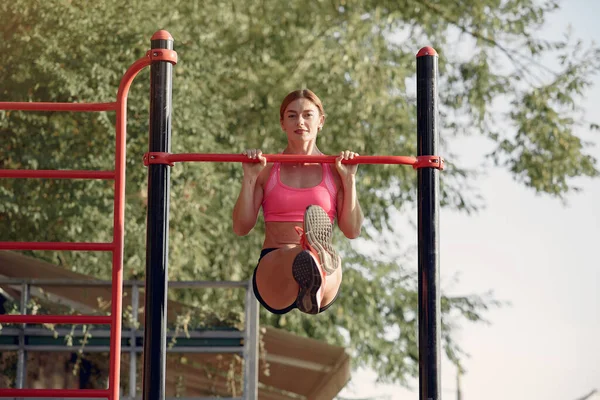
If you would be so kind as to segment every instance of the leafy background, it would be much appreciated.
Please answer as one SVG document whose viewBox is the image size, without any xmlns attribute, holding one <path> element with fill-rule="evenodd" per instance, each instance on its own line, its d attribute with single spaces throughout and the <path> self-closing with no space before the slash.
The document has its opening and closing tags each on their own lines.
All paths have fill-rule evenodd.
<svg viewBox="0 0 600 400">
<path fill-rule="evenodd" d="M 256 0 L 218 2 L 134 0 L 126 4 L 112 0 L 94 2 L 53 0 L 44 2 L 18 0 L 1 3 L 0 94 L 5 101 L 112 102 L 124 70 L 149 49 L 149 37 L 160 28 L 171 32 L 180 60 L 173 74 L 173 152 L 230 153 L 256 146 L 271 154 L 281 150 L 285 139 L 278 126 L 278 104 L 288 91 L 308 86 L 322 98 L 328 118 L 318 144 L 329 155 L 348 148 L 363 154 L 405 155 L 416 154 L 415 53 L 424 45 L 433 45 L 440 55 L 440 109 L 444 142 L 467 135 L 487 137 L 497 145 L 489 155 L 488 168 L 504 168 L 530 190 L 562 199 L 577 188 L 576 177 L 598 175 L 596 160 L 589 154 L 589 145 L 573 132 L 576 127 L 598 128 L 593 122 L 578 119 L 579 103 L 600 63 L 599 51 L 566 35 L 562 41 L 549 42 L 535 36 L 548 14 L 558 9 L 558 1 L 506 0 L 430 1 L 394 0 L 287 2 Z M 417 177 L 411 169 L 394 166 L 360 166 L 358 191 L 367 220 L 362 240 L 379 245 L 379 252 L 368 252 L 337 235 L 337 241 L 345 256 L 344 287 L 335 307 L 320 316 L 308 317 L 295 312 L 281 317 L 262 312 L 261 323 L 349 347 L 356 367 L 372 367 L 382 380 L 402 383 L 418 373 L 416 316 L 417 298 L 413 250 L 399 241 L 384 242 L 384 233 L 394 232 L 394 213 L 414 207 Z M 181 164 L 172 169 L 169 279 L 246 280 L 257 262 L 263 231 L 260 222 L 248 237 L 235 237 L 230 221 L 242 174 L 239 164 Z M 33 181 L 4 179 L 0 184 L 0 240 L 109 241 L 112 224 L 112 187 L 101 182 L 42 180 Z M 114 162 L 114 113 L 28 113 L 0 112 L 0 169 L 111 169 Z M 147 150 L 149 70 L 142 71 L 133 83 L 128 102 L 125 279 L 143 278 L 145 266 L 146 171 L 140 160 Z M 463 296 L 443 296 L 443 343 L 449 357 L 459 364 L 462 351 L 453 338 L 454 327 L 466 321 L 483 321 L 486 310 L 499 304 L 491 293 L 467 293 Z M 470 213 L 477 210 L 483 202 L 469 181 L 477 172 L 461 166 L 460 160 L 444 153 L 448 166 L 442 177 L 442 206 Z M 99 278 L 109 278 L 110 258 L 103 254 L 34 252 L 35 256 Z M 227 315 L 241 308 L 242 298 L 233 294 L 225 298 L 213 292 L 171 292 L 171 298 Z M 547 56 L 561 60 L 560 71 L 548 71 L 543 62 Z M 462 52 L 465 37 L 477 43 L 474 51 Z M 514 128 L 508 131 L 498 129 L 500 118 Z"/>
</svg>

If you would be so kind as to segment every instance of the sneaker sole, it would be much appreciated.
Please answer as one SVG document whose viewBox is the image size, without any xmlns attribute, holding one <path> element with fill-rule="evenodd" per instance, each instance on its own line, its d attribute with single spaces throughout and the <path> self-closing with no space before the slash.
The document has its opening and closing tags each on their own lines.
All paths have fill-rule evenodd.
<svg viewBox="0 0 600 400">
<path fill-rule="evenodd" d="M 293 277 L 300 287 L 296 302 L 296 306 L 300 311 L 311 314 L 316 314 L 319 312 L 318 291 L 320 290 L 322 282 L 320 271 L 313 258 L 308 252 L 302 250 L 295 258 L 292 267 L 292 271 Z"/>
<path fill-rule="evenodd" d="M 310 206 L 305 210 L 304 221 L 304 233 L 309 245 L 317 254 L 324 270 L 330 275 L 337 269 L 340 263 L 340 258 L 338 253 L 334 248 L 332 244 L 332 225 L 328 215 L 321 207 Z"/>
</svg>

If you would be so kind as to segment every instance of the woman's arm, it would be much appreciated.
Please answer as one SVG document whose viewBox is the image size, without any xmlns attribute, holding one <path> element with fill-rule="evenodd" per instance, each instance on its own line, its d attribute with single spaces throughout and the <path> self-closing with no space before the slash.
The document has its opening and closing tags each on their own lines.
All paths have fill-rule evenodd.
<svg viewBox="0 0 600 400">
<path fill-rule="evenodd" d="M 338 226 L 347 238 L 352 239 L 356 238 L 360 235 L 362 225 L 364 218 L 357 196 L 355 178 L 354 174 L 351 178 L 345 179 L 341 179 L 341 189 L 338 193 Z"/>
<path fill-rule="evenodd" d="M 266 160 L 260 151 L 248 150 L 243 153 L 247 154 L 249 158 L 256 158 L 260 160 L 260 163 L 243 163 L 244 171 L 244 175 L 240 192 L 233 210 L 232 221 L 233 219 L 233 230 L 237 235 L 242 236 L 246 235 L 252 230 L 256 223 L 263 196 L 262 179 L 266 164 Z"/>
<path fill-rule="evenodd" d="M 340 182 L 339 181 L 340 188 L 337 201 L 338 211 L 338 226 L 345 236 L 351 239 L 358 237 L 361 233 L 361 229 L 364 218 L 359 202 L 356 189 L 356 177 L 357 165 L 349 165 L 341 164 L 341 160 L 346 159 L 351 159 L 358 155 L 350 151 L 346 151 L 341 153 L 336 162 L 336 166 L 339 174 Z"/>
</svg>

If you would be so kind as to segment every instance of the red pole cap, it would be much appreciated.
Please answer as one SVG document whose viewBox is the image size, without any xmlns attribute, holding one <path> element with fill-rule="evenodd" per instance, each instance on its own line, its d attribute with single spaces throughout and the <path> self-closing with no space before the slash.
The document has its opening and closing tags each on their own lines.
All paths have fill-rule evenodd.
<svg viewBox="0 0 600 400">
<path fill-rule="evenodd" d="M 164 30 L 158 30 L 160 31 L 156 31 L 151 38 L 151 40 L 169 40 L 173 41 L 174 40 L 170 33 L 168 31 Z"/>
<path fill-rule="evenodd" d="M 427 46 L 422 48 L 421 48 L 419 52 L 417 53 L 416 57 L 428 56 L 438 56 L 438 55 L 435 49 L 431 47 Z"/>
</svg>

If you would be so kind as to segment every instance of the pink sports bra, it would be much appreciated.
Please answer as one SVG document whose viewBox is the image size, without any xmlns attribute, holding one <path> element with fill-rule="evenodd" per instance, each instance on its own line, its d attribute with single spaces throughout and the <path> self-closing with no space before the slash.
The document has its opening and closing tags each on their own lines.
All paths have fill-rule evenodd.
<svg viewBox="0 0 600 400">
<path fill-rule="evenodd" d="M 264 190 L 262 205 L 265 222 L 302 222 L 305 210 L 309 205 L 318 205 L 326 211 L 332 223 L 337 215 L 337 190 L 334 182 L 332 173 L 328 164 L 322 164 L 322 180 L 318 185 L 308 188 L 296 188 L 288 186 L 282 183 L 280 177 L 280 163 L 274 163 Z"/>
</svg>

